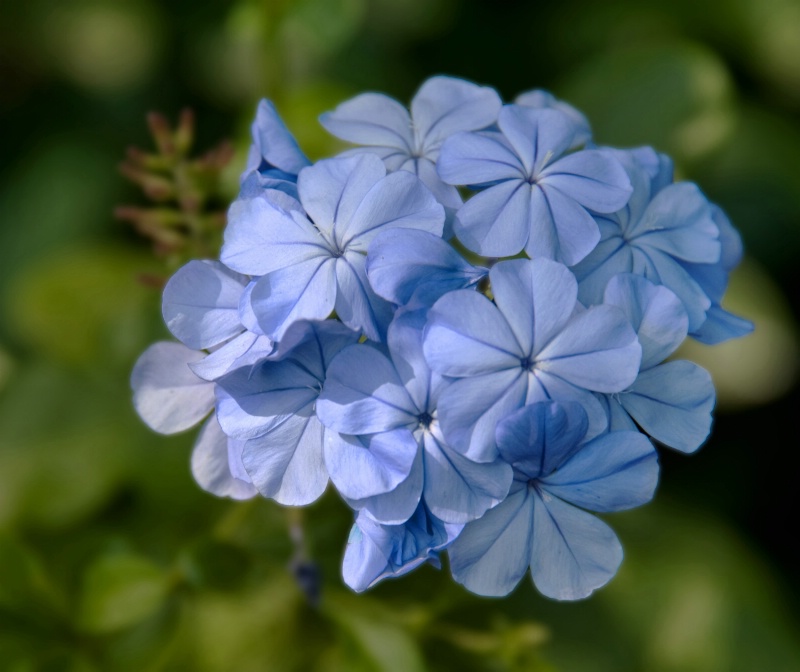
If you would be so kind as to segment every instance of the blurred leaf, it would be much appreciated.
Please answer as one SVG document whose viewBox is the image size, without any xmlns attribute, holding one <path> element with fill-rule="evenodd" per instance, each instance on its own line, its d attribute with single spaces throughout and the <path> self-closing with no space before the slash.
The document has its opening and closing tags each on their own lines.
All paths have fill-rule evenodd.
<svg viewBox="0 0 800 672">
<path fill-rule="evenodd" d="M 75 365 L 102 364 L 101 371 L 112 365 L 128 364 L 142 350 L 152 335 L 152 320 L 158 293 L 137 282 L 137 275 L 152 266 L 152 262 L 145 257 L 112 247 L 89 247 L 67 250 L 41 259 L 16 277 L 9 291 L 10 325 L 17 337 L 29 347 L 54 360 Z"/>
<path fill-rule="evenodd" d="M 60 598 L 54 592 L 37 557 L 30 550 L 8 535 L 0 533 L 0 569 L 2 576 L 0 583 L 0 611 L 9 611 L 26 620 L 31 619 L 48 628 L 58 623 L 58 619 L 63 609 Z"/>
<path fill-rule="evenodd" d="M 724 64 L 713 52 L 702 46 L 687 42 L 615 50 L 600 54 L 583 65 L 559 89 L 560 95 L 589 115 L 597 143 L 621 146 L 650 145 L 677 157 L 696 158 L 719 146 L 732 130 L 735 117 L 730 103 L 732 88 L 730 77 Z"/>
<path fill-rule="evenodd" d="M 181 568 L 189 584 L 198 589 L 204 589 L 228 591 L 238 589 L 245 584 L 252 564 L 250 556 L 240 547 L 226 542 L 220 542 L 209 539 L 205 539 L 191 546 L 183 555 L 181 559 Z"/>
<path fill-rule="evenodd" d="M 150 616 L 163 605 L 169 589 L 169 581 L 165 572 L 145 558 L 132 555 L 110 555 L 99 559 L 87 569 L 84 579 L 78 617 L 79 627 L 84 631 L 101 634 L 116 631 L 138 623 Z"/>
</svg>

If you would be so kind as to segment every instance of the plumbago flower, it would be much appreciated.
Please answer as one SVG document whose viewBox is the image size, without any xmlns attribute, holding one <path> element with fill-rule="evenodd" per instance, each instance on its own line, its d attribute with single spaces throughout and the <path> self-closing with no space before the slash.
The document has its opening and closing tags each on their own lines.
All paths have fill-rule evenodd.
<svg viewBox="0 0 800 672">
<path fill-rule="evenodd" d="M 692 362 L 669 359 L 687 336 L 711 344 L 747 333 L 753 325 L 721 308 L 730 273 L 742 258 L 742 242 L 723 212 L 690 183 L 672 183 L 672 161 L 649 148 L 596 148 L 585 116 L 547 92 L 532 89 L 504 107 L 495 90 L 451 77 L 433 77 L 422 85 L 409 110 L 382 94 L 362 94 L 321 117 L 330 133 L 363 146 L 311 164 L 269 101 L 261 101 L 253 128 L 253 144 L 238 198 L 231 204 L 220 260 L 194 260 L 177 271 L 164 288 L 162 313 L 175 342 L 158 342 L 143 352 L 131 376 L 135 407 L 145 422 L 160 433 L 181 432 L 204 421 L 191 456 L 192 473 L 200 486 L 218 496 L 241 500 L 259 495 L 289 506 L 309 505 L 332 487 L 355 519 L 344 552 L 342 578 L 357 592 L 449 555 L 453 578 L 483 596 L 508 594 L 528 570 L 541 593 L 559 600 L 581 599 L 611 580 L 623 557 L 620 542 L 608 526 L 592 514 L 627 509 L 650 501 L 659 476 L 652 440 L 688 454 L 709 436 L 715 396 L 710 375 Z M 458 187 L 477 191 L 463 202 Z"/>
</svg>

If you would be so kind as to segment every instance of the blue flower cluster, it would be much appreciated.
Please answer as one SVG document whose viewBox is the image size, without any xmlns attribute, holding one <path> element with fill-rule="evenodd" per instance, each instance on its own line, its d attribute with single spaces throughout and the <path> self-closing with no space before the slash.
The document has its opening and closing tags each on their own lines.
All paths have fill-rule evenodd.
<svg viewBox="0 0 800 672">
<path fill-rule="evenodd" d="M 582 599 L 612 578 L 623 556 L 615 533 L 594 514 L 638 507 L 652 498 L 660 470 L 652 440 L 689 454 L 708 437 L 716 395 L 709 374 L 692 362 L 669 359 L 687 335 L 709 345 L 746 334 L 753 325 L 720 307 L 730 272 L 743 256 L 740 238 L 723 213 L 690 182 L 673 182 L 671 160 L 648 147 L 624 150 L 595 146 L 585 116 L 546 92 L 531 90 L 505 106 L 495 90 L 441 75 L 425 82 L 407 108 L 383 94 L 363 93 L 320 118 L 330 133 L 357 146 L 332 159 L 309 162 L 269 101 L 261 101 L 253 128 L 253 144 L 238 199 L 231 205 L 220 260 L 191 261 L 170 279 L 163 294 L 163 318 L 178 342 L 155 343 L 140 357 L 132 376 L 135 407 L 148 425 L 162 433 L 180 432 L 206 419 L 192 454 L 192 472 L 201 487 L 219 496 L 243 499 L 260 495 L 292 507 L 312 503 L 332 484 L 356 516 L 342 562 L 345 582 L 358 592 L 448 553 L 453 578 L 478 595 L 506 595 L 529 569 L 538 591 L 554 599 Z"/>
</svg>

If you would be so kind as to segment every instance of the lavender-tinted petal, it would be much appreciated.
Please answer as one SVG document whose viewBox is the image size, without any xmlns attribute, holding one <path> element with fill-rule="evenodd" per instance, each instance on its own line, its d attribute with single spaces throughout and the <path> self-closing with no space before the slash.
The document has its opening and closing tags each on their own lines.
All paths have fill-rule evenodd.
<svg viewBox="0 0 800 672">
<path fill-rule="evenodd" d="M 591 131 L 589 123 L 585 116 L 578 110 L 572 106 L 556 98 L 549 92 L 540 88 L 518 94 L 514 104 L 527 107 L 555 109 L 564 113 L 571 118 L 575 126 L 575 134 L 570 149 L 582 146 L 591 140 Z"/>
<path fill-rule="evenodd" d="M 252 275 L 263 275 L 316 258 L 330 256 L 330 251 L 319 233 L 303 214 L 297 211 L 287 212 L 275 206 L 264 198 L 255 198 L 241 202 L 235 210 L 231 208 L 224 236 L 225 240 L 220 256 L 225 265 L 241 273 Z"/>
<path fill-rule="evenodd" d="M 392 360 L 398 375 L 413 402 L 415 408 L 422 412 L 429 410 L 431 381 L 431 371 L 424 356 L 423 347 L 423 331 L 426 317 L 423 311 L 398 314 L 389 326 L 387 341 Z"/>
<path fill-rule="evenodd" d="M 245 331 L 209 354 L 201 360 L 188 364 L 192 371 L 201 378 L 208 381 L 215 381 L 238 366 L 245 365 L 240 360 L 253 350 L 257 353 L 257 358 L 268 356 L 274 349 L 273 343 L 265 337 L 251 332 Z"/>
<path fill-rule="evenodd" d="M 452 185 L 483 185 L 511 179 L 523 179 L 527 176 L 522 162 L 506 144 L 497 138 L 484 134 L 461 132 L 452 136 L 443 143 L 436 165 L 439 176 L 446 183 Z"/>
<path fill-rule="evenodd" d="M 512 413 L 499 422 L 496 429 L 496 436 L 500 457 L 529 479 L 536 479 L 551 473 L 573 454 L 582 441 L 588 430 L 588 417 L 582 406 L 575 402 L 566 401 L 561 403 L 549 402 L 532 403 Z"/>
<path fill-rule="evenodd" d="M 214 346 L 240 333 L 243 329 L 238 316 L 239 300 L 247 280 L 218 262 L 208 261 L 191 261 L 180 269 L 171 277 L 164 290 L 162 305 L 162 313 L 167 326 L 176 338 L 192 349 L 202 349 Z"/>
<path fill-rule="evenodd" d="M 214 415 L 206 421 L 201 429 L 195 442 L 191 458 L 191 469 L 194 479 L 203 490 L 220 497 L 227 497 L 237 500 L 242 500 L 251 498 L 257 494 L 256 488 L 248 481 L 241 480 L 232 474 L 229 464 L 228 443 L 229 439 L 222 431 Z"/>
<path fill-rule="evenodd" d="M 441 238 L 428 232 L 409 229 L 389 229 L 378 234 L 369 247 L 366 269 L 370 284 L 377 294 L 398 305 L 407 305 L 414 296 L 421 304 L 432 305 L 439 298 L 449 292 L 476 284 L 485 274 L 486 270 L 471 265 L 449 244 Z"/>
<path fill-rule="evenodd" d="M 413 141 L 411 120 L 408 112 L 403 105 L 385 95 L 374 93 L 364 93 L 342 103 L 333 111 L 321 115 L 320 122 L 327 131 L 342 139 L 358 144 L 399 148 L 410 154 Z"/>
<path fill-rule="evenodd" d="M 528 374 L 520 368 L 456 380 L 441 393 L 438 406 L 439 421 L 445 438 L 451 447 L 475 462 L 493 462 L 498 454 L 495 438 L 495 429 L 498 422 L 526 403 Z"/>
<path fill-rule="evenodd" d="M 189 364 L 202 359 L 206 353 L 190 349 L 180 343 L 168 342 L 157 342 L 149 347 L 138 359 L 131 374 L 134 407 L 142 419 L 151 429 L 163 434 L 177 433 L 196 425 L 210 412 L 214 405 L 214 385 L 199 378 L 189 369 Z"/>
<path fill-rule="evenodd" d="M 572 146 L 577 127 L 573 120 L 567 115 L 555 109 L 537 109 L 515 105 L 505 105 L 498 116 L 498 126 L 524 165 L 526 176 L 538 175 L 544 167 L 562 155 Z"/>
<path fill-rule="evenodd" d="M 630 273 L 633 269 L 633 249 L 618 235 L 608 235 L 608 220 L 598 219 L 601 232 L 601 239 L 593 251 L 576 265 L 571 268 L 579 282 L 578 293 L 578 299 L 585 305 L 595 305 L 603 302 L 603 293 L 610 279 L 620 273 Z"/>
<path fill-rule="evenodd" d="M 486 596 L 504 596 L 511 592 L 527 571 L 531 558 L 531 536 L 533 532 L 534 504 L 527 488 L 523 487 L 507 497 L 502 503 L 486 512 L 482 517 L 467 524 L 448 550 L 451 572 L 455 580 L 474 593 Z"/>
<path fill-rule="evenodd" d="M 661 362 L 676 350 L 686 337 L 688 330 L 688 316 L 681 302 L 676 295 L 664 286 L 657 286 L 641 276 L 630 274 L 619 274 L 611 279 L 606 288 L 604 296 L 604 303 L 620 308 L 636 332 L 642 348 L 642 358 L 641 369 L 645 370 Z"/>
<path fill-rule="evenodd" d="M 413 158 L 413 170 L 409 171 L 414 173 L 432 193 L 438 202 L 444 206 L 446 212 L 456 210 L 461 207 L 463 201 L 456 187 L 445 183 L 439 176 L 437 171 L 435 162 L 428 158 L 424 157 Z"/>
<path fill-rule="evenodd" d="M 336 265 L 334 259 L 329 256 L 307 260 L 289 267 L 274 271 L 260 278 L 252 291 L 251 298 L 253 309 L 265 334 L 272 340 L 280 341 L 287 328 L 296 320 L 305 319 L 325 319 L 334 309 L 336 294 Z"/>
<path fill-rule="evenodd" d="M 602 405 L 594 394 L 559 377 L 543 371 L 536 371 L 535 377 L 544 391 L 544 394 L 533 394 L 530 385 L 526 403 L 530 404 L 539 401 L 576 402 L 582 406 L 588 418 L 588 428 L 586 432 L 585 441 L 593 438 L 606 431 L 608 426 L 608 416 Z"/>
<path fill-rule="evenodd" d="M 632 192 L 631 183 L 623 167 L 611 152 L 600 150 L 584 150 L 566 156 L 549 165 L 539 176 L 540 182 L 558 190 L 583 206 L 599 213 L 612 213 L 621 209 L 628 201 Z"/>
<path fill-rule="evenodd" d="M 530 553 L 532 578 L 538 590 L 546 596 L 559 600 L 575 600 L 587 597 L 596 589 L 606 584 L 615 574 L 622 560 L 623 552 L 618 539 L 610 527 L 594 516 L 546 494 L 533 494 L 533 541 Z"/>
<path fill-rule="evenodd" d="M 490 280 L 495 303 L 507 321 L 523 353 L 529 355 L 538 352 L 560 332 L 573 313 L 577 297 L 577 283 L 572 273 L 563 265 L 544 259 L 534 261 L 517 259 L 499 262 L 490 271 Z"/>
<path fill-rule="evenodd" d="M 521 251 L 525 245 L 530 233 L 532 216 L 531 207 L 531 185 L 520 179 L 509 179 L 476 194 L 465 203 L 458 211 L 454 222 L 454 231 L 459 241 L 472 251 L 485 256 L 496 257 L 511 256 Z"/>
<path fill-rule="evenodd" d="M 568 461 L 560 465 L 557 472 L 546 476 L 540 480 L 540 487 L 547 492 L 576 506 L 592 511 L 605 512 L 625 510 L 647 503 L 652 499 L 658 480 L 659 470 L 657 454 L 651 442 L 639 431 L 625 431 L 604 434 L 583 445 Z"/>
<path fill-rule="evenodd" d="M 620 397 L 620 401 L 625 409 L 648 434 L 666 445 L 685 453 L 695 452 L 707 438 L 711 428 L 712 418 L 711 413 L 715 404 L 715 390 L 710 376 L 706 370 L 689 361 L 679 360 L 665 363 L 641 373 L 629 391 Z"/>
<path fill-rule="evenodd" d="M 641 348 L 634 332 L 621 310 L 612 306 L 594 306 L 572 319 L 558 335 L 554 337 L 546 347 L 537 354 L 535 367 L 559 377 L 572 384 L 589 390 L 603 392 L 618 392 L 628 387 L 637 376 L 641 359 Z"/>
<path fill-rule="evenodd" d="M 332 362 L 328 370 L 324 386 L 317 402 L 317 414 L 325 426 L 345 434 L 359 435 L 388 431 L 395 428 L 416 425 L 418 412 L 392 362 L 375 348 L 367 345 L 355 345 L 344 349 Z"/>
<path fill-rule="evenodd" d="M 342 241 L 340 246 L 366 253 L 369 243 L 382 230 L 399 227 L 426 231 L 441 236 L 445 219 L 444 208 L 435 198 L 428 188 L 414 175 L 405 171 L 398 171 L 387 176 L 375 185 L 364 196 L 353 215 L 348 220 L 340 220 L 337 225 L 337 240 Z"/>
<path fill-rule="evenodd" d="M 263 436 L 249 440 L 245 443 L 242 458 L 243 464 L 253 483 L 262 495 L 284 505 L 297 506 L 307 505 L 319 498 L 327 486 L 328 476 L 323 457 L 323 441 L 324 429 L 313 413 L 311 405 L 297 411 L 291 418 Z"/>
<path fill-rule="evenodd" d="M 715 345 L 730 339 L 744 336 L 752 332 L 755 325 L 750 321 L 735 315 L 725 310 L 720 305 L 713 305 L 707 312 L 707 317 L 700 327 L 691 334 L 693 338 L 707 345 Z"/>
<path fill-rule="evenodd" d="M 336 315 L 350 328 L 364 333 L 368 339 L 378 342 L 385 340 L 386 329 L 392 317 L 393 311 L 392 306 L 382 298 L 376 295 L 370 286 L 366 274 L 365 267 L 366 257 L 353 251 L 335 260 L 336 282 L 337 288 L 335 306 Z"/>
<path fill-rule="evenodd" d="M 574 265 L 583 259 L 595 248 L 601 237 L 597 223 L 587 211 L 577 202 L 545 181 L 531 189 L 530 221 L 531 227 L 530 236 L 524 249 L 531 258 L 543 257 L 560 261 L 567 265 Z"/>
<path fill-rule="evenodd" d="M 494 123 L 502 104 L 497 92 L 492 88 L 480 86 L 457 78 L 442 76 L 428 78 L 411 101 L 411 111 L 415 130 L 428 151 L 437 147 L 448 137 L 457 132 L 479 130 Z"/>
<path fill-rule="evenodd" d="M 424 337 L 424 352 L 431 369 L 445 376 L 471 376 L 494 372 L 503 369 L 519 368 L 521 359 L 528 355 L 521 348 L 509 326 L 496 306 L 484 296 L 469 290 L 459 290 L 445 295 L 437 301 L 428 313 L 428 322 Z"/>
<path fill-rule="evenodd" d="M 296 175 L 304 167 L 310 163 L 299 148 L 297 143 L 280 118 L 273 104 L 266 99 L 262 99 L 258 105 L 256 118 L 252 127 L 252 133 L 254 144 L 254 153 L 269 164 L 287 173 Z"/>
<path fill-rule="evenodd" d="M 399 428 L 386 432 L 365 436 L 342 435 L 333 431 L 326 431 L 324 451 L 325 461 L 332 481 L 343 497 L 353 500 L 359 500 L 392 491 L 403 481 L 408 478 L 418 452 L 418 443 L 407 428 Z"/>
<path fill-rule="evenodd" d="M 456 523 L 465 523 L 478 518 L 487 510 L 499 504 L 507 496 L 512 480 L 512 468 L 500 459 L 490 463 L 479 464 L 470 460 L 453 450 L 445 443 L 429 432 L 424 435 L 424 450 L 425 484 L 423 492 L 426 502 L 432 513 L 445 522 Z"/>
</svg>

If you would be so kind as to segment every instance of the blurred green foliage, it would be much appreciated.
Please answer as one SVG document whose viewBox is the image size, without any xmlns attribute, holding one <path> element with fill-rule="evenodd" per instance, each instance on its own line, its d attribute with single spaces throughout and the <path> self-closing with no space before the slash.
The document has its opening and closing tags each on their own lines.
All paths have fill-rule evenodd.
<svg viewBox="0 0 800 672">
<path fill-rule="evenodd" d="M 763 432 L 791 432 L 797 401 L 797 255 L 800 243 L 800 7 L 795 0 L 733 0 L 504 2 L 441 0 L 250 0 L 158 3 L 153 0 L 0 0 L 0 109 L 4 131 L 0 175 L 0 669 L 17 672 L 126 670 L 413 672 L 420 670 L 619 672 L 789 672 L 800 669 L 796 567 L 800 558 L 781 519 L 797 514 L 793 474 L 781 445 L 765 441 Z M 356 597 L 342 586 L 338 569 L 351 515 L 331 493 L 302 515 L 310 554 L 323 573 L 320 605 L 309 606 L 288 565 L 294 553 L 284 509 L 266 501 L 227 503 L 200 492 L 188 472 L 192 436 L 160 437 L 146 429 L 131 410 L 128 377 L 135 358 L 151 341 L 168 336 L 160 320 L 159 291 L 139 280 L 172 272 L 176 259 L 154 257 L 148 242 L 111 216 L 116 205 L 149 205 L 115 170 L 129 145 L 150 149 L 144 115 L 157 108 L 173 120 L 185 105 L 195 109 L 200 150 L 231 139 L 236 154 L 219 179 L 223 200 L 235 194 L 257 98 L 271 97 L 311 158 L 329 155 L 340 148 L 316 123 L 317 115 L 360 90 L 381 90 L 407 101 L 425 77 L 441 72 L 497 86 L 508 99 L 524 89 L 547 87 L 587 112 L 599 141 L 627 146 L 648 143 L 674 156 L 680 177 L 697 181 L 742 230 L 749 257 L 732 282 L 729 307 L 756 321 L 755 335 L 717 348 L 689 347 L 685 353 L 713 371 L 721 403 L 714 436 L 696 457 L 663 454 L 663 482 L 655 503 L 641 511 L 612 517 L 627 552 L 617 580 L 584 603 L 558 604 L 539 597 L 527 581 L 508 600 L 488 601 L 469 594 L 430 567 Z"/>
</svg>

